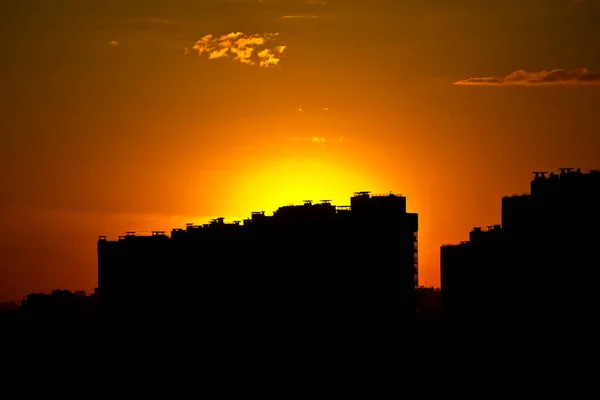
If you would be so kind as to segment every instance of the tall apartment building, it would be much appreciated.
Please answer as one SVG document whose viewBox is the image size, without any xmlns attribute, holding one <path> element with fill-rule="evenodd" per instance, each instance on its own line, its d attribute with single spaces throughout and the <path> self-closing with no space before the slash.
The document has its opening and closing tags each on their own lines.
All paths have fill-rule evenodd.
<svg viewBox="0 0 600 400">
<path fill-rule="evenodd" d="M 168 319 L 195 321 L 201 324 L 245 327 L 267 324 L 281 326 L 345 326 L 349 328 L 374 329 L 410 324 L 415 314 L 415 288 L 418 283 L 418 214 L 406 212 L 406 197 L 394 194 L 372 195 L 368 192 L 357 192 L 350 198 L 350 206 L 334 206 L 327 199 L 319 202 L 305 201 L 303 205 L 279 207 L 271 216 L 259 210 L 245 220 L 226 223 L 222 217 L 203 225 L 188 224 L 184 229 L 172 229 L 170 236 L 163 232 L 153 232 L 151 236 L 141 236 L 131 231 L 114 242 L 101 235 L 98 241 L 98 289 L 103 316 L 121 321 L 154 321 L 157 325 Z"/>
<path fill-rule="evenodd" d="M 596 292 L 599 260 L 597 248 L 600 244 L 600 233 L 597 228 L 600 218 L 600 172 L 594 169 L 585 174 L 580 169 L 562 168 L 558 173 L 536 172 L 530 186 L 530 194 L 502 197 L 502 224 L 484 228 L 476 227 L 471 231 L 469 240 L 455 245 L 441 246 L 441 283 L 444 313 L 448 320 L 456 322 L 495 322 L 518 329 L 536 329 L 543 326 L 545 330 L 569 329 L 594 315 L 598 302 Z"/>
</svg>

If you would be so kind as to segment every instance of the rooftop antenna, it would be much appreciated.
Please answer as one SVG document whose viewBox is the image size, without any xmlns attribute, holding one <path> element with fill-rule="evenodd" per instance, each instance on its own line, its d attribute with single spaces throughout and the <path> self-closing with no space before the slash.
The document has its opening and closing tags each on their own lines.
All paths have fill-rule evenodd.
<svg viewBox="0 0 600 400">
<path fill-rule="evenodd" d="M 562 173 L 560 174 L 565 174 L 570 172 L 575 168 L 558 168 L 558 170 Z"/>
</svg>

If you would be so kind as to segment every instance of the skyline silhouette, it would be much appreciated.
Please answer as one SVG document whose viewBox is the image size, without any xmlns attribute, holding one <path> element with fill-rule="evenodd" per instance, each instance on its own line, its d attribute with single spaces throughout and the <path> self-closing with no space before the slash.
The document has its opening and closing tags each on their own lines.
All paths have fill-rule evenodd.
<svg viewBox="0 0 600 400">
<path fill-rule="evenodd" d="M 30 0 L 1 2 L 0 127 L 0 329 L 5 364 L 29 383 L 35 375 L 63 374 L 55 383 L 87 373 L 100 364 L 114 366 L 115 372 L 88 386 L 101 388 L 124 377 L 132 387 L 137 373 L 153 388 L 159 381 L 179 389 L 171 375 L 196 385 L 204 367 L 234 384 L 230 368 L 263 376 L 255 382 L 297 381 L 287 388 L 305 388 L 305 383 L 326 381 L 351 390 L 356 382 L 368 385 L 371 398 L 384 382 L 399 388 L 446 389 L 444 378 L 466 390 L 479 388 L 478 374 L 496 381 L 477 393 L 480 398 L 522 378 L 549 389 L 573 372 L 591 383 L 582 367 L 595 360 L 598 222 L 600 150 L 600 0 Z M 78 372 L 59 367 L 64 359 Z M 403 371 L 422 377 L 412 381 Z"/>
<path fill-rule="evenodd" d="M 228 223 L 221 217 L 202 225 L 188 224 L 185 229 L 173 228 L 170 236 L 161 231 L 142 237 L 131 231 L 113 241 L 102 235 L 97 240 L 99 285 L 91 295 L 81 291 L 55 290 L 48 294 L 30 293 L 21 305 L 4 303 L 0 310 L 0 323 L 7 332 L 34 327 L 40 331 L 68 329 L 117 330 L 132 338 L 142 334 L 161 348 L 176 339 L 183 348 L 204 335 L 219 343 L 235 339 L 241 333 L 245 342 L 270 340 L 271 345 L 286 346 L 287 341 L 305 340 L 320 349 L 327 342 L 343 354 L 342 347 L 358 343 L 359 351 L 366 351 L 367 342 L 397 358 L 399 365 L 430 365 L 435 375 L 457 360 L 482 366 L 517 360 L 547 366 L 577 360 L 595 338 L 597 328 L 590 318 L 597 311 L 596 270 L 588 268 L 589 281 L 575 286 L 565 278 L 575 269 L 594 265 L 600 233 L 593 229 L 600 221 L 600 171 L 560 167 L 559 172 L 533 172 L 529 194 L 502 196 L 501 224 L 471 229 L 468 241 L 440 247 L 442 288 L 422 286 L 418 281 L 418 213 L 408 213 L 406 196 L 355 191 L 348 206 L 335 206 L 328 200 L 279 207 L 271 217 L 258 210 L 245 220 Z"/>
<path fill-rule="evenodd" d="M 170 235 L 165 231 L 152 231 L 149 236 L 145 230 L 140 233 L 133 231 L 125 231 L 126 235 L 118 236 L 118 242 L 130 239 L 138 238 L 144 240 L 152 238 L 157 239 L 163 238 L 168 239 L 178 235 L 223 227 L 238 228 L 243 228 L 245 224 L 250 224 L 258 218 L 272 219 L 278 212 L 283 213 L 287 210 L 299 210 L 314 206 L 318 208 L 324 207 L 335 212 L 349 212 L 352 206 L 336 206 L 331 204 L 331 200 L 320 200 L 317 204 L 310 200 L 303 200 L 303 206 L 289 204 L 285 206 L 281 206 L 269 216 L 265 211 L 253 211 L 250 217 L 226 223 L 226 217 L 214 218 L 203 224 L 186 223 L 186 228 L 172 228 Z M 449 250 L 459 252 L 472 242 L 474 238 L 484 235 L 489 236 L 494 234 L 499 235 L 504 233 L 506 207 L 505 203 L 524 198 L 529 198 L 530 194 L 508 195 L 502 197 L 502 224 L 489 225 L 485 227 L 477 226 L 469 233 L 470 241 L 463 240 L 457 245 L 441 244 L 441 256 L 440 271 L 443 271 L 444 254 L 450 254 Z M 551 171 L 543 172 L 532 172 L 534 178 L 531 182 L 531 193 L 536 193 L 534 189 L 539 182 L 559 182 L 561 177 L 582 174 L 581 168 L 558 168 L 559 174 Z M 593 178 L 597 179 L 598 169 L 590 169 L 587 174 L 582 175 L 590 178 L 590 189 L 576 196 L 588 196 L 583 198 L 575 197 L 581 201 L 593 201 L 595 193 L 593 187 Z M 11 299 L 0 302 L 4 308 L 9 311 L 19 307 L 21 302 L 29 297 L 45 293 L 29 291 L 20 299 Z M 90 292 L 73 288 L 67 288 L 63 286 L 59 288 L 53 288 L 51 292 L 72 291 L 80 296 L 97 295 L 98 285 Z M 354 198 L 362 196 L 374 196 L 378 198 L 393 197 L 405 198 L 404 196 L 392 193 L 371 195 L 369 191 L 354 192 Z M 98 235 L 98 243 L 116 243 L 108 239 L 108 235 Z M 440 289 L 442 285 L 434 286 L 426 285 L 420 286 L 415 286 L 425 288 L 429 287 Z M 340 259 L 332 258 L 331 263 L 341 263 Z M 583 226 L 578 226 L 580 231 Z M 539 216 L 542 220 L 545 216 Z M 280 259 L 285 260 L 285 256 Z"/>
<path fill-rule="evenodd" d="M 407 198 L 397 194 L 372 195 L 368 192 L 354 192 L 349 206 L 335 206 L 327 199 L 315 203 L 306 199 L 302 205 L 279 207 L 270 217 L 263 211 L 256 211 L 242 221 L 225 223 L 223 218 L 214 219 L 210 223 L 197 226 L 190 224 L 184 229 L 173 229 L 169 238 L 164 232 L 155 232 L 150 236 L 136 236 L 135 232 L 129 232 L 115 241 L 108 241 L 106 237 L 98 238 L 98 289 L 102 313 L 120 326 L 146 324 L 155 320 L 157 315 L 169 315 L 169 324 L 175 326 L 190 318 L 205 321 L 208 326 L 243 326 L 251 330 L 266 325 L 293 330 L 318 327 L 333 332 L 356 331 L 370 329 L 390 333 L 396 331 L 397 320 L 410 327 L 416 317 L 416 287 L 418 283 L 418 213 L 407 213 Z"/>
<path fill-rule="evenodd" d="M 90 245 L 99 234 L 115 238 L 127 231 L 166 230 L 192 222 L 198 225 L 222 216 L 240 221 L 254 210 L 269 210 L 306 199 L 329 199 L 341 205 L 354 190 L 402 193 L 410 199 L 410 211 L 420 213 L 420 283 L 440 287 L 439 245 L 461 241 L 472 226 L 497 224 L 500 196 L 527 192 L 526 173 L 575 165 L 585 171 L 598 167 L 600 116 L 595 105 L 600 103 L 600 51 L 593 38 L 600 36 L 600 3 L 596 0 L 525 0 L 457 1 L 269 0 L 78 1 L 10 0 L 3 6 L 3 61 L 0 66 L 0 224 L 0 301 L 20 301 L 29 293 L 69 288 L 91 292 L 97 286 L 95 246 Z"/>
</svg>

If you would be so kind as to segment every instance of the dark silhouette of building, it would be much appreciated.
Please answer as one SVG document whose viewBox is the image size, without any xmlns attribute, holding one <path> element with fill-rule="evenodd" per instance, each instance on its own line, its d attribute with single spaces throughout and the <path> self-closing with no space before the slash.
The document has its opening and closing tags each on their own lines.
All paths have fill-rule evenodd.
<svg viewBox="0 0 600 400">
<path fill-rule="evenodd" d="M 97 321 L 99 306 L 98 297 L 94 294 L 89 295 L 83 291 L 54 290 L 50 293 L 30 293 L 21 303 L 20 309 L 21 317 L 21 321 L 25 323 L 32 323 L 42 326 L 66 324 L 93 323 Z"/>
<path fill-rule="evenodd" d="M 334 206 L 327 199 L 316 203 L 306 200 L 303 205 L 281 207 L 270 216 L 261 211 L 255 212 L 246 220 L 227 223 L 221 217 L 202 225 L 188 224 L 185 229 L 173 229 L 170 236 L 163 232 L 154 232 L 149 236 L 140 236 L 131 231 L 114 242 L 103 236 L 98 239 L 98 289 L 104 318 L 130 323 L 171 324 L 199 324 L 205 331 L 222 330 L 227 334 L 238 329 L 249 331 L 267 326 L 277 330 L 312 331 L 369 330 L 395 332 L 403 325 L 408 332 L 415 316 L 415 288 L 418 283 L 418 214 L 406 212 L 406 198 L 395 194 L 372 195 L 368 192 L 356 192 L 349 206 Z"/>
<path fill-rule="evenodd" d="M 443 329 L 441 317 L 442 300 L 440 288 L 419 286 L 416 291 L 418 312 L 417 321 L 417 340 L 418 344 L 417 365 L 421 365 L 428 376 L 432 376 L 440 371 L 440 361 L 443 359 L 441 351 L 442 347 Z"/>
<path fill-rule="evenodd" d="M 7 313 L 18 311 L 20 310 L 20 305 L 16 302 L 0 302 L 0 313 L 2 313 L 9 312 Z"/>
<path fill-rule="evenodd" d="M 441 289 L 436 287 L 431 287 L 419 286 L 416 291 L 417 295 L 417 303 L 418 313 L 420 317 L 430 319 L 437 319 L 441 313 L 442 304 L 441 293 Z"/>
<path fill-rule="evenodd" d="M 508 287 L 502 280 L 509 277 L 515 281 L 515 275 L 507 267 L 507 263 L 513 263 L 518 261 L 505 258 L 504 232 L 501 225 L 495 225 L 484 227 L 475 227 L 469 234 L 469 240 L 455 245 L 442 245 L 441 250 L 441 284 L 444 315 L 454 320 L 467 321 L 478 320 L 506 309 L 505 298 L 501 307 L 497 308 L 493 307 L 493 303 L 505 296 L 498 296 L 497 291 L 501 291 Z"/>
<path fill-rule="evenodd" d="M 10 325 L 14 325 L 20 321 L 20 305 L 16 302 L 0 302 L 0 329 Z"/>
<path fill-rule="evenodd" d="M 497 339 L 502 331 L 502 340 L 510 338 L 531 344 L 554 340 L 553 348 L 559 344 L 571 346 L 589 332 L 585 326 L 597 311 L 597 268 L 599 260 L 596 248 L 600 243 L 600 234 L 597 228 L 600 221 L 600 172 L 592 170 L 587 173 L 563 167 L 558 174 L 535 171 L 531 186 L 531 194 L 502 197 L 502 224 L 485 228 L 477 227 L 470 232 L 469 240 L 456 245 L 441 246 L 441 283 L 444 316 L 451 326 L 471 329 L 479 324 Z"/>
</svg>

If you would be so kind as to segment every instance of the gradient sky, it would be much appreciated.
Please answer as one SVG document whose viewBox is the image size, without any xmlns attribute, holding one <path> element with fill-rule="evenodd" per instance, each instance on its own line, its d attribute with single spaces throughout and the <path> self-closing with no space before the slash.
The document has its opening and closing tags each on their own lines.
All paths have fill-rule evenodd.
<svg viewBox="0 0 600 400">
<path fill-rule="evenodd" d="M 47 292 L 59 288 L 92 291 L 97 284 L 96 241 L 98 234 L 114 239 L 127 230 L 169 229 L 222 216 L 232 220 L 247 217 L 251 211 L 273 211 L 279 206 L 308 199 L 332 199 L 335 205 L 347 205 L 353 191 L 392 192 L 406 194 L 409 211 L 420 213 L 420 283 L 439 286 L 439 245 L 467 239 L 472 226 L 499 224 L 501 196 L 527 192 L 532 170 L 553 171 L 560 167 L 600 168 L 600 0 L 323 0 L 226 0 L 3 0 L 0 5 L 0 301 L 17 300 L 31 292 Z"/>
</svg>

